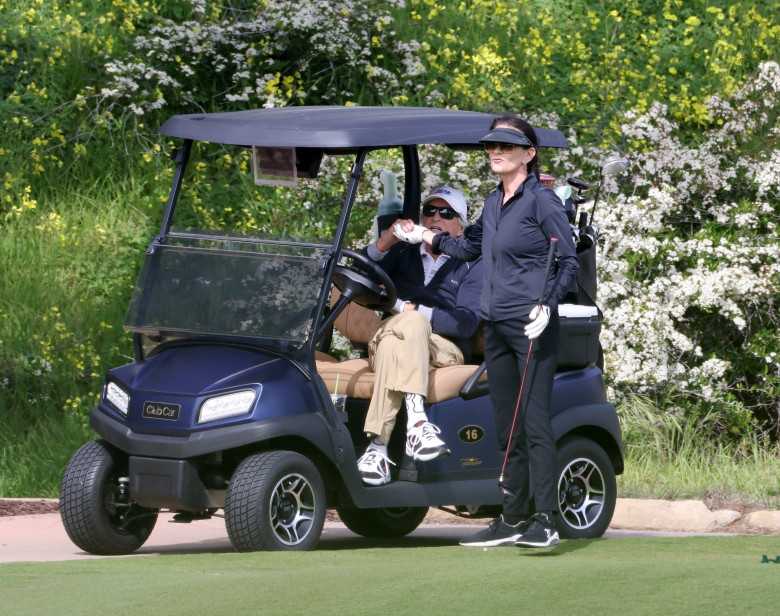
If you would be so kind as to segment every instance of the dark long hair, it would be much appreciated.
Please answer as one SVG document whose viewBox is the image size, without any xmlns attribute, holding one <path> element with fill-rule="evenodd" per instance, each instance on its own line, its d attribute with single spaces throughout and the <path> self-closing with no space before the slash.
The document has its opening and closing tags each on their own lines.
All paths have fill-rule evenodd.
<svg viewBox="0 0 780 616">
<path fill-rule="evenodd" d="M 535 150 L 535 154 L 532 160 L 527 164 L 527 171 L 529 174 L 534 173 L 539 179 L 539 159 L 538 155 L 539 149 L 539 141 L 534 129 L 527 121 L 516 116 L 512 115 L 503 115 L 494 119 L 490 127 L 491 131 L 499 125 L 504 125 L 509 126 L 520 132 L 531 140 L 534 145 Z"/>
</svg>

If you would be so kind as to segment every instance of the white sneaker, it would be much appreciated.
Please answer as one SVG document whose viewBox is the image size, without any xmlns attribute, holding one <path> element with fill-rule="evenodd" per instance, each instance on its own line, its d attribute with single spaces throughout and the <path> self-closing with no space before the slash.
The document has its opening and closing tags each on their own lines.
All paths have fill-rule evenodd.
<svg viewBox="0 0 780 616">
<path fill-rule="evenodd" d="M 390 482 L 391 478 L 389 464 L 395 465 L 385 454 L 377 450 L 372 449 L 368 449 L 358 461 L 357 467 L 364 483 L 370 485 L 382 485 Z"/>
<path fill-rule="evenodd" d="M 435 435 L 440 434 L 440 429 L 432 423 L 425 421 L 420 421 L 407 431 L 406 450 L 406 454 L 413 457 L 417 461 L 428 461 L 437 459 L 443 457 L 449 456 L 451 452 L 444 442 Z"/>
</svg>

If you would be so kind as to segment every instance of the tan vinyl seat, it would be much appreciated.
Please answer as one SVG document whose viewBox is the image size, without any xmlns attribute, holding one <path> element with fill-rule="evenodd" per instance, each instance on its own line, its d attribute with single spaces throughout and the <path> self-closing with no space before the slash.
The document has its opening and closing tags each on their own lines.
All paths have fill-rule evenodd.
<svg viewBox="0 0 780 616">
<path fill-rule="evenodd" d="M 327 387 L 330 393 L 336 393 L 336 385 L 338 381 L 338 393 L 345 393 L 348 397 L 370 399 L 373 393 L 374 374 L 370 369 L 368 358 L 362 358 L 339 361 L 326 353 L 316 352 L 317 370 Z M 429 372 L 429 385 L 426 403 L 434 403 L 457 397 L 468 379 L 478 369 L 477 365 L 467 364 L 434 369 Z M 353 343 L 366 345 L 381 321 L 381 317 L 376 312 L 350 302 L 334 323 L 335 327 Z M 474 354 L 482 354 L 482 328 L 474 338 Z M 338 299 L 339 291 L 334 289 L 331 298 L 331 306 Z M 486 382 L 487 378 L 486 371 L 479 379 L 480 383 Z"/>
</svg>

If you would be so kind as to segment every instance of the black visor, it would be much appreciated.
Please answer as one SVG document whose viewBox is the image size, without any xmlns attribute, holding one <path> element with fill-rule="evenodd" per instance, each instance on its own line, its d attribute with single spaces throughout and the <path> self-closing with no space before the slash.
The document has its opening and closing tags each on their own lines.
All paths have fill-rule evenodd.
<svg viewBox="0 0 780 616">
<path fill-rule="evenodd" d="M 493 129 L 484 137 L 480 140 L 481 144 L 487 141 L 495 142 L 508 143 L 524 147 L 536 147 L 527 136 L 516 130 L 506 127 L 498 127 Z"/>
</svg>

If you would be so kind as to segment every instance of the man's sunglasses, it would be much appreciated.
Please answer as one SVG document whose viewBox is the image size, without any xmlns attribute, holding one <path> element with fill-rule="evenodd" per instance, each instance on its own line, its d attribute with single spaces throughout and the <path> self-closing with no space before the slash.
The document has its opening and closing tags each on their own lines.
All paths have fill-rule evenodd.
<svg viewBox="0 0 780 616">
<path fill-rule="evenodd" d="M 510 143 L 502 142 L 488 141 L 483 143 L 485 151 L 490 151 L 494 150 L 498 148 L 505 152 L 512 152 L 515 147 L 524 147 L 519 145 Z"/>
<path fill-rule="evenodd" d="M 449 207 L 436 207 L 432 205 L 425 205 L 422 209 L 423 216 L 428 217 L 432 217 L 438 212 L 439 216 L 445 220 L 451 220 L 457 216 L 458 216 L 457 212 L 453 209 Z"/>
</svg>

